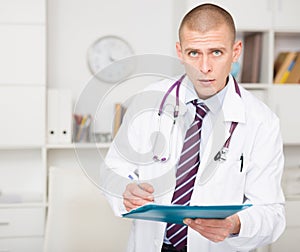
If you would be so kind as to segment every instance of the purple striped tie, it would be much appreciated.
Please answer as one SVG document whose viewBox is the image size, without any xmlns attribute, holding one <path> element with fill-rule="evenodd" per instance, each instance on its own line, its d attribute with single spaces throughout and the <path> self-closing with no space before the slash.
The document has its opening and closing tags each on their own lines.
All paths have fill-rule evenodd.
<svg viewBox="0 0 300 252">
<path fill-rule="evenodd" d="M 186 134 L 180 158 L 178 163 L 176 175 L 176 185 L 172 200 L 172 204 L 185 205 L 189 205 L 191 196 L 192 194 L 195 180 L 200 162 L 200 145 L 201 133 L 202 121 L 204 117 L 208 111 L 208 109 L 203 103 L 197 104 L 197 99 L 192 102 L 196 107 L 196 113 L 194 122 L 188 130 Z M 173 224 L 168 223 L 167 228 L 167 237 L 174 247 L 179 250 L 187 245 L 187 226 L 183 225 Z"/>
</svg>

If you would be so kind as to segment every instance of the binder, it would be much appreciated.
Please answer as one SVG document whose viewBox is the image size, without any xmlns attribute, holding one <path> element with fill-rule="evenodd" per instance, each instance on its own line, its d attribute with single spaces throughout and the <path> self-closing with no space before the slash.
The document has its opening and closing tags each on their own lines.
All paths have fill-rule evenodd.
<svg viewBox="0 0 300 252">
<path fill-rule="evenodd" d="M 280 68 L 285 59 L 288 54 L 288 52 L 280 52 L 277 57 L 274 63 L 274 78 L 276 74 Z"/>
<path fill-rule="evenodd" d="M 259 82 L 260 75 L 262 44 L 262 33 L 256 33 L 245 36 L 244 41 L 244 47 L 245 45 L 244 53 L 242 70 L 241 81 L 243 83 L 255 83 Z"/>
<path fill-rule="evenodd" d="M 280 80 L 281 85 L 282 84 L 286 83 L 289 76 L 295 64 L 295 57 L 291 62 L 290 64 L 282 76 Z"/>
<path fill-rule="evenodd" d="M 113 133 L 113 138 L 115 137 L 120 127 L 122 122 L 122 118 L 124 113 L 124 108 L 123 108 L 121 103 L 116 103 L 114 108 L 115 112 L 114 118 Z"/>
<path fill-rule="evenodd" d="M 59 93 L 58 89 L 48 89 L 47 96 L 47 143 L 58 143 L 59 131 L 58 120 L 57 116 L 59 109 Z"/>
<path fill-rule="evenodd" d="M 282 78 L 284 75 L 284 74 L 288 69 L 291 63 L 295 58 L 297 54 L 295 53 L 297 52 L 288 52 L 282 63 L 279 68 L 276 74 L 274 79 L 274 83 L 281 83 Z"/>
<path fill-rule="evenodd" d="M 128 218 L 147 220 L 179 224 L 183 224 L 183 220 L 186 218 L 191 218 L 193 219 L 198 218 L 202 218 L 223 219 L 249 207 L 253 205 L 249 204 L 241 205 L 229 205 L 207 206 L 193 206 L 171 205 L 165 205 L 153 204 L 151 203 L 135 209 L 121 216 Z"/>
<path fill-rule="evenodd" d="M 70 90 L 59 90 L 59 97 L 58 124 L 58 143 L 71 143 L 72 139 L 72 94 Z"/>
<path fill-rule="evenodd" d="M 296 56 L 295 64 L 290 73 L 286 81 L 286 83 L 300 83 L 300 53 L 297 53 L 297 58 Z"/>
<path fill-rule="evenodd" d="M 63 143 L 71 143 L 72 137 L 72 95 L 70 90 L 54 89 L 48 89 L 47 106 L 47 142 L 52 144 Z"/>
</svg>

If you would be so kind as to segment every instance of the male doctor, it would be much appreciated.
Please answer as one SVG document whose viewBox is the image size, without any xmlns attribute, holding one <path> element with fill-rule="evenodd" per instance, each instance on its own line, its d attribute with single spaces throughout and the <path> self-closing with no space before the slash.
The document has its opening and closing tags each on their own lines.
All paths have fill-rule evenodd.
<svg viewBox="0 0 300 252">
<path fill-rule="evenodd" d="M 242 51 L 242 41 L 236 41 L 235 26 L 231 15 L 221 7 L 211 4 L 201 4 L 185 15 L 179 29 L 179 41 L 176 45 L 177 53 L 186 70 L 185 84 L 180 87 L 180 100 L 188 111 L 193 115 L 181 138 L 176 130 L 168 135 L 182 140 L 175 144 L 172 140 L 171 156 L 166 163 L 176 160 L 172 168 L 174 173 L 166 173 L 165 182 L 169 179 L 173 181 L 171 189 L 162 194 L 158 193 L 158 186 L 150 182 L 151 176 L 157 176 L 166 164 L 160 160 L 151 164 L 147 164 L 147 169 L 142 170 L 142 165 L 132 162 L 122 155 L 114 143 L 110 149 L 106 158 L 107 165 L 126 178 L 128 171 L 139 175 L 140 184 L 128 180 L 121 199 L 109 195 L 109 200 L 115 213 L 119 215 L 153 201 L 163 204 L 173 204 L 198 205 L 221 205 L 252 204 L 252 206 L 224 219 L 184 219 L 184 225 L 174 225 L 161 222 L 134 220 L 128 247 L 128 251 L 143 252 L 175 251 L 204 252 L 248 251 L 273 242 L 281 235 L 285 227 L 284 198 L 281 187 L 281 179 L 284 161 L 278 118 L 266 106 L 238 84 L 230 74 L 232 63 L 237 61 Z M 131 143 L 142 149 L 146 149 L 147 142 L 144 137 L 156 121 L 157 111 L 145 116 L 126 130 Z M 226 133 L 220 144 L 215 144 L 220 148 L 226 145 L 228 151 L 225 160 L 217 160 L 212 142 L 216 141 L 213 132 L 219 125 L 223 125 Z M 197 124 L 198 130 L 199 140 L 193 145 L 197 152 L 193 153 L 184 148 L 189 130 Z M 183 154 L 188 154 L 184 160 L 195 159 L 188 169 L 188 173 L 193 168 L 194 175 L 183 176 L 183 181 L 179 181 L 178 171 L 187 163 L 182 164 Z M 167 91 L 173 82 L 168 80 L 154 84 L 148 89 Z M 177 201 L 176 197 L 183 198 L 190 193 L 185 202 Z M 184 188 L 186 183 L 191 183 L 187 193 Z M 161 123 L 162 128 L 171 126 Z M 181 188 L 180 193 L 175 193 Z"/>
</svg>

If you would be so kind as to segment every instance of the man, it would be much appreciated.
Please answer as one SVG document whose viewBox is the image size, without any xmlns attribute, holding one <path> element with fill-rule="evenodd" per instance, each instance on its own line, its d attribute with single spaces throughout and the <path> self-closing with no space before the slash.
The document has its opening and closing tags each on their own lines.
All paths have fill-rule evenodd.
<svg viewBox="0 0 300 252">
<path fill-rule="evenodd" d="M 188 175 L 185 179 L 193 182 L 187 202 L 178 204 L 199 205 L 230 205 L 250 203 L 254 206 L 223 219 L 185 219 L 184 223 L 188 226 L 177 226 L 164 223 L 135 220 L 129 244 L 128 251 L 154 251 L 188 251 L 192 252 L 205 251 L 248 251 L 275 241 L 281 234 L 285 228 L 284 199 L 280 184 L 283 167 L 283 154 L 278 119 L 266 106 L 237 84 L 230 74 L 231 64 L 237 61 L 242 51 L 242 41 L 236 41 L 235 28 L 232 18 L 228 12 L 218 6 L 211 4 L 204 4 L 196 7 L 187 14 L 182 21 L 179 31 L 179 41 L 176 45 L 177 54 L 185 67 L 188 81 L 187 87 L 180 87 L 186 90 L 182 99 L 188 110 L 196 113 L 195 122 L 200 113 L 201 120 L 197 122 L 199 138 L 196 146 L 198 150 L 195 155 L 198 159 L 192 166 L 197 171 L 192 180 Z M 123 194 L 122 207 L 115 201 L 111 200 L 115 212 L 120 215 L 123 207 L 128 211 L 153 201 L 164 204 L 168 204 L 178 202 L 176 193 L 179 187 L 183 188 L 186 182 L 179 183 L 178 171 L 184 166 L 180 160 L 190 151 L 184 149 L 187 138 L 175 147 L 182 150 L 174 167 L 175 171 L 173 179 L 176 180 L 171 190 L 162 196 L 154 196 L 158 188 L 147 181 L 151 173 L 157 170 L 157 164 L 152 164 L 153 170 L 145 172 L 139 172 L 140 179 L 146 183 L 128 183 Z M 124 160 L 118 155 L 117 146 L 112 146 L 107 157 L 107 166 L 126 167 L 133 172 L 141 167 Z M 210 146 L 211 141 L 222 141 L 228 152 L 224 162 L 213 161 L 215 154 Z M 130 136 L 137 142 L 143 142 L 142 137 L 147 129 L 146 125 L 152 122 L 152 117 L 143 118 L 144 127 L 134 126 L 136 137 Z M 228 133 L 224 139 L 211 139 L 217 125 L 223 125 Z M 161 88 L 165 93 L 171 84 L 160 83 Z M 212 174 L 203 181 L 207 171 Z M 186 195 L 185 191 L 181 190 L 180 196 Z M 210 164 L 215 164 L 216 169 L 210 168 Z M 186 136 L 192 127 L 193 123 L 190 129 L 186 129 Z M 199 106 L 203 109 L 198 114 Z"/>
</svg>

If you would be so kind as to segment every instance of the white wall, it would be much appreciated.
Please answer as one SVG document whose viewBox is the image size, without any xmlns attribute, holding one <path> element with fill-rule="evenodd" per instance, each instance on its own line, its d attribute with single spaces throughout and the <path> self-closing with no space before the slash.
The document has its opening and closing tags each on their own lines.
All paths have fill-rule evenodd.
<svg viewBox="0 0 300 252">
<path fill-rule="evenodd" d="M 48 60 L 48 87 L 71 87 L 77 95 L 91 76 L 87 64 L 86 57 L 87 49 L 93 41 L 102 36 L 115 34 L 122 37 L 128 41 L 132 46 L 136 54 L 153 53 L 169 55 L 175 56 L 175 43 L 177 31 L 177 24 L 180 18 L 174 17 L 182 7 L 180 1 L 168 0 L 149 0 L 145 1 L 135 0 L 112 0 L 108 1 L 102 0 L 80 0 L 76 1 L 68 0 L 50 0 L 48 3 Z"/>
<path fill-rule="evenodd" d="M 48 52 L 47 59 L 47 86 L 50 88 L 69 88 L 73 90 L 73 98 L 75 102 L 91 77 L 86 58 L 88 47 L 98 38 L 105 35 L 117 35 L 122 37 L 131 44 L 136 54 L 154 53 L 176 57 L 175 47 L 175 43 L 177 39 L 177 27 L 184 12 L 185 12 L 184 1 L 178 0 L 128 0 L 124 1 L 118 0 L 79 0 L 75 1 L 69 0 L 48 0 L 47 17 L 48 25 L 47 37 L 47 48 Z M 99 85 L 99 94 L 96 96 L 101 96 L 110 88 L 109 84 L 103 83 Z M 111 107 L 108 114 L 112 114 L 114 108 Z M 88 111 L 88 108 L 82 108 L 82 112 Z M 108 115 L 108 120 L 111 120 Z"/>
</svg>

